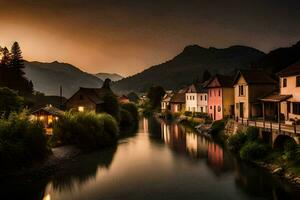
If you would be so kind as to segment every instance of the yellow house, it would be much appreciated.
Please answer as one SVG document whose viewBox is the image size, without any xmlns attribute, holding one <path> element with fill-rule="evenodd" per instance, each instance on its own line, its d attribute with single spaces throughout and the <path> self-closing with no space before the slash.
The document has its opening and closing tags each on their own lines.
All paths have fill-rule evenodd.
<svg viewBox="0 0 300 200">
<path fill-rule="evenodd" d="M 300 119 L 300 61 L 290 66 L 278 73 L 278 75 L 280 78 L 280 95 L 286 95 L 291 96 L 286 100 L 282 102 L 281 103 L 281 112 L 284 116 L 286 123 L 290 124 Z"/>
<path fill-rule="evenodd" d="M 260 98 L 272 92 L 276 89 L 276 81 L 271 78 L 268 74 L 261 70 L 240 70 L 237 74 L 234 80 L 234 93 L 235 113 L 235 117 L 249 119 L 255 117 L 262 117 L 263 112 L 262 111 L 262 105 L 260 101 Z"/>
</svg>

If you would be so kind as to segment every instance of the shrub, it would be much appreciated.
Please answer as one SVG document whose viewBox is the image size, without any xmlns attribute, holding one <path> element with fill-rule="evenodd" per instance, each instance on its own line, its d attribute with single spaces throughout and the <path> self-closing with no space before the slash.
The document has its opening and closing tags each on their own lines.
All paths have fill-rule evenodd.
<svg viewBox="0 0 300 200">
<path fill-rule="evenodd" d="M 137 121 L 139 117 L 138 110 L 136 105 L 132 103 L 125 103 L 127 104 L 122 104 L 121 107 L 122 109 L 128 111 L 131 115 L 134 121 L 135 120 Z"/>
<path fill-rule="evenodd" d="M 130 126 L 135 123 L 133 122 L 135 121 L 132 116 L 132 115 L 128 110 L 122 109 L 121 108 L 120 117 L 120 126 L 122 127 Z"/>
<path fill-rule="evenodd" d="M 298 164 L 300 164 L 300 145 L 299 144 L 295 147 L 294 154 L 294 161 Z"/>
<path fill-rule="evenodd" d="M 24 100 L 22 97 L 18 96 L 17 92 L 5 87 L 6 88 L 0 88 L 0 118 L 2 114 L 6 118 L 7 118 L 11 112 L 20 112 L 24 104 Z"/>
<path fill-rule="evenodd" d="M 250 161 L 258 160 L 263 158 L 266 157 L 268 149 L 264 144 L 257 142 L 248 142 L 241 148 L 240 153 L 240 157 L 245 160 Z"/>
<path fill-rule="evenodd" d="M 211 129 L 209 133 L 214 136 L 219 134 L 220 131 L 224 130 L 225 126 L 225 122 L 222 120 L 217 120 L 219 121 L 214 121 L 211 127 Z"/>
<path fill-rule="evenodd" d="M 118 121 L 120 120 L 120 108 L 119 103 L 116 97 L 112 94 L 106 94 L 108 95 L 104 95 L 102 99 L 104 103 L 101 105 L 100 112 L 105 112 L 111 115 Z"/>
<path fill-rule="evenodd" d="M 61 117 L 59 121 L 54 124 L 53 133 L 52 139 L 50 140 L 56 144 L 69 144 L 77 146 L 82 149 L 96 149 L 111 145 L 116 143 L 118 135 L 118 125 L 115 119 L 110 115 L 105 113 L 101 114 L 96 114 L 92 112 L 83 112 L 75 113 L 67 112 Z"/>
<path fill-rule="evenodd" d="M 27 112 L 18 113 L 11 113 L 8 119 L 0 119 L 0 163 L 1 163 L 0 167 L 21 166 L 28 163 L 32 161 L 40 160 L 46 157 L 50 152 L 50 150 L 47 145 L 47 141 L 46 136 L 44 131 L 44 127 L 42 123 L 38 121 L 29 121 L 28 117 Z"/>
<path fill-rule="evenodd" d="M 259 135 L 259 129 L 255 127 L 248 127 L 246 131 L 247 139 L 249 141 L 253 141 L 257 140 L 257 139 Z"/>
<path fill-rule="evenodd" d="M 229 149 L 236 153 L 239 152 L 239 151 L 243 146 L 246 142 L 247 140 L 247 135 L 243 133 L 238 133 L 234 135 L 233 135 L 228 138 L 228 143 Z"/>
</svg>

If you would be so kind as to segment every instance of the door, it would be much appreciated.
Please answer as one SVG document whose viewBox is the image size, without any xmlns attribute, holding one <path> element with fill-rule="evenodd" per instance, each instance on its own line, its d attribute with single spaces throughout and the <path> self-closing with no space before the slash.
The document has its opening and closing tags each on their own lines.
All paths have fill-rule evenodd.
<svg viewBox="0 0 300 200">
<path fill-rule="evenodd" d="M 239 106 L 240 110 L 240 118 L 244 118 L 244 103 L 241 102 Z"/>
<path fill-rule="evenodd" d="M 214 115 L 213 120 L 216 120 L 216 106 L 214 106 L 214 110 L 213 115 L 213 117 Z"/>
</svg>

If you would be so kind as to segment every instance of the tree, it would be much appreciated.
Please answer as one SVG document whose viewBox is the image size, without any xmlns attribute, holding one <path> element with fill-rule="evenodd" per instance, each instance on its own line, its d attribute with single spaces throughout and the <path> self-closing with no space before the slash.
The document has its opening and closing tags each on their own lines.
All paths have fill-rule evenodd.
<svg viewBox="0 0 300 200">
<path fill-rule="evenodd" d="M 22 55 L 22 52 L 18 43 L 19 42 L 14 42 L 11 48 L 11 65 L 15 68 L 17 73 L 18 73 L 19 76 L 23 76 L 25 74 L 22 69 L 26 68 L 25 67 L 24 62 Z"/>
<path fill-rule="evenodd" d="M 130 94 L 129 92 L 127 96 L 130 101 L 133 102 L 137 103 L 139 100 L 139 98 L 137 94 L 133 92 L 130 92 Z"/>
<path fill-rule="evenodd" d="M 11 54 L 9 51 L 6 47 L 2 49 L 1 50 L 2 57 L 0 63 L 0 86 L 10 88 L 19 92 L 19 94 L 23 96 L 24 95 L 32 94 L 33 90 L 33 84 L 24 77 L 25 74 L 23 70 L 25 68 L 24 61 L 22 56 L 22 52 L 18 43 L 16 41 L 12 46 L 11 50 Z"/>
<path fill-rule="evenodd" d="M 9 114 L 14 111 L 18 112 L 19 111 L 23 108 L 24 102 L 23 98 L 18 95 L 17 92 L 14 91 L 6 87 L 2 88 L 0 88 L 0 97 L 1 95 L 0 102 L 0 115 L 6 117 L 8 117 Z"/>
<path fill-rule="evenodd" d="M 164 89 L 160 86 L 151 86 L 147 94 L 148 100 L 149 98 L 149 103 L 152 109 L 156 109 L 156 108 L 160 107 L 161 101 L 165 93 Z"/>
<path fill-rule="evenodd" d="M 210 79 L 211 77 L 211 75 L 209 71 L 207 70 L 206 69 L 203 73 L 202 82 L 204 82 Z"/>
</svg>

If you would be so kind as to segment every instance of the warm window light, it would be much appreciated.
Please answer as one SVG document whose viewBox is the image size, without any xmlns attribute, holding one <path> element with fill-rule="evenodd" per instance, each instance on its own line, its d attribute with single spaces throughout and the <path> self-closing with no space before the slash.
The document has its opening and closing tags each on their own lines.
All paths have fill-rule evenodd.
<svg viewBox="0 0 300 200">
<path fill-rule="evenodd" d="M 40 116 L 39 118 L 40 120 L 44 120 L 44 116 Z"/>
<path fill-rule="evenodd" d="M 83 112 L 84 111 L 84 107 L 83 106 L 79 106 L 78 109 L 79 112 Z"/>
</svg>

